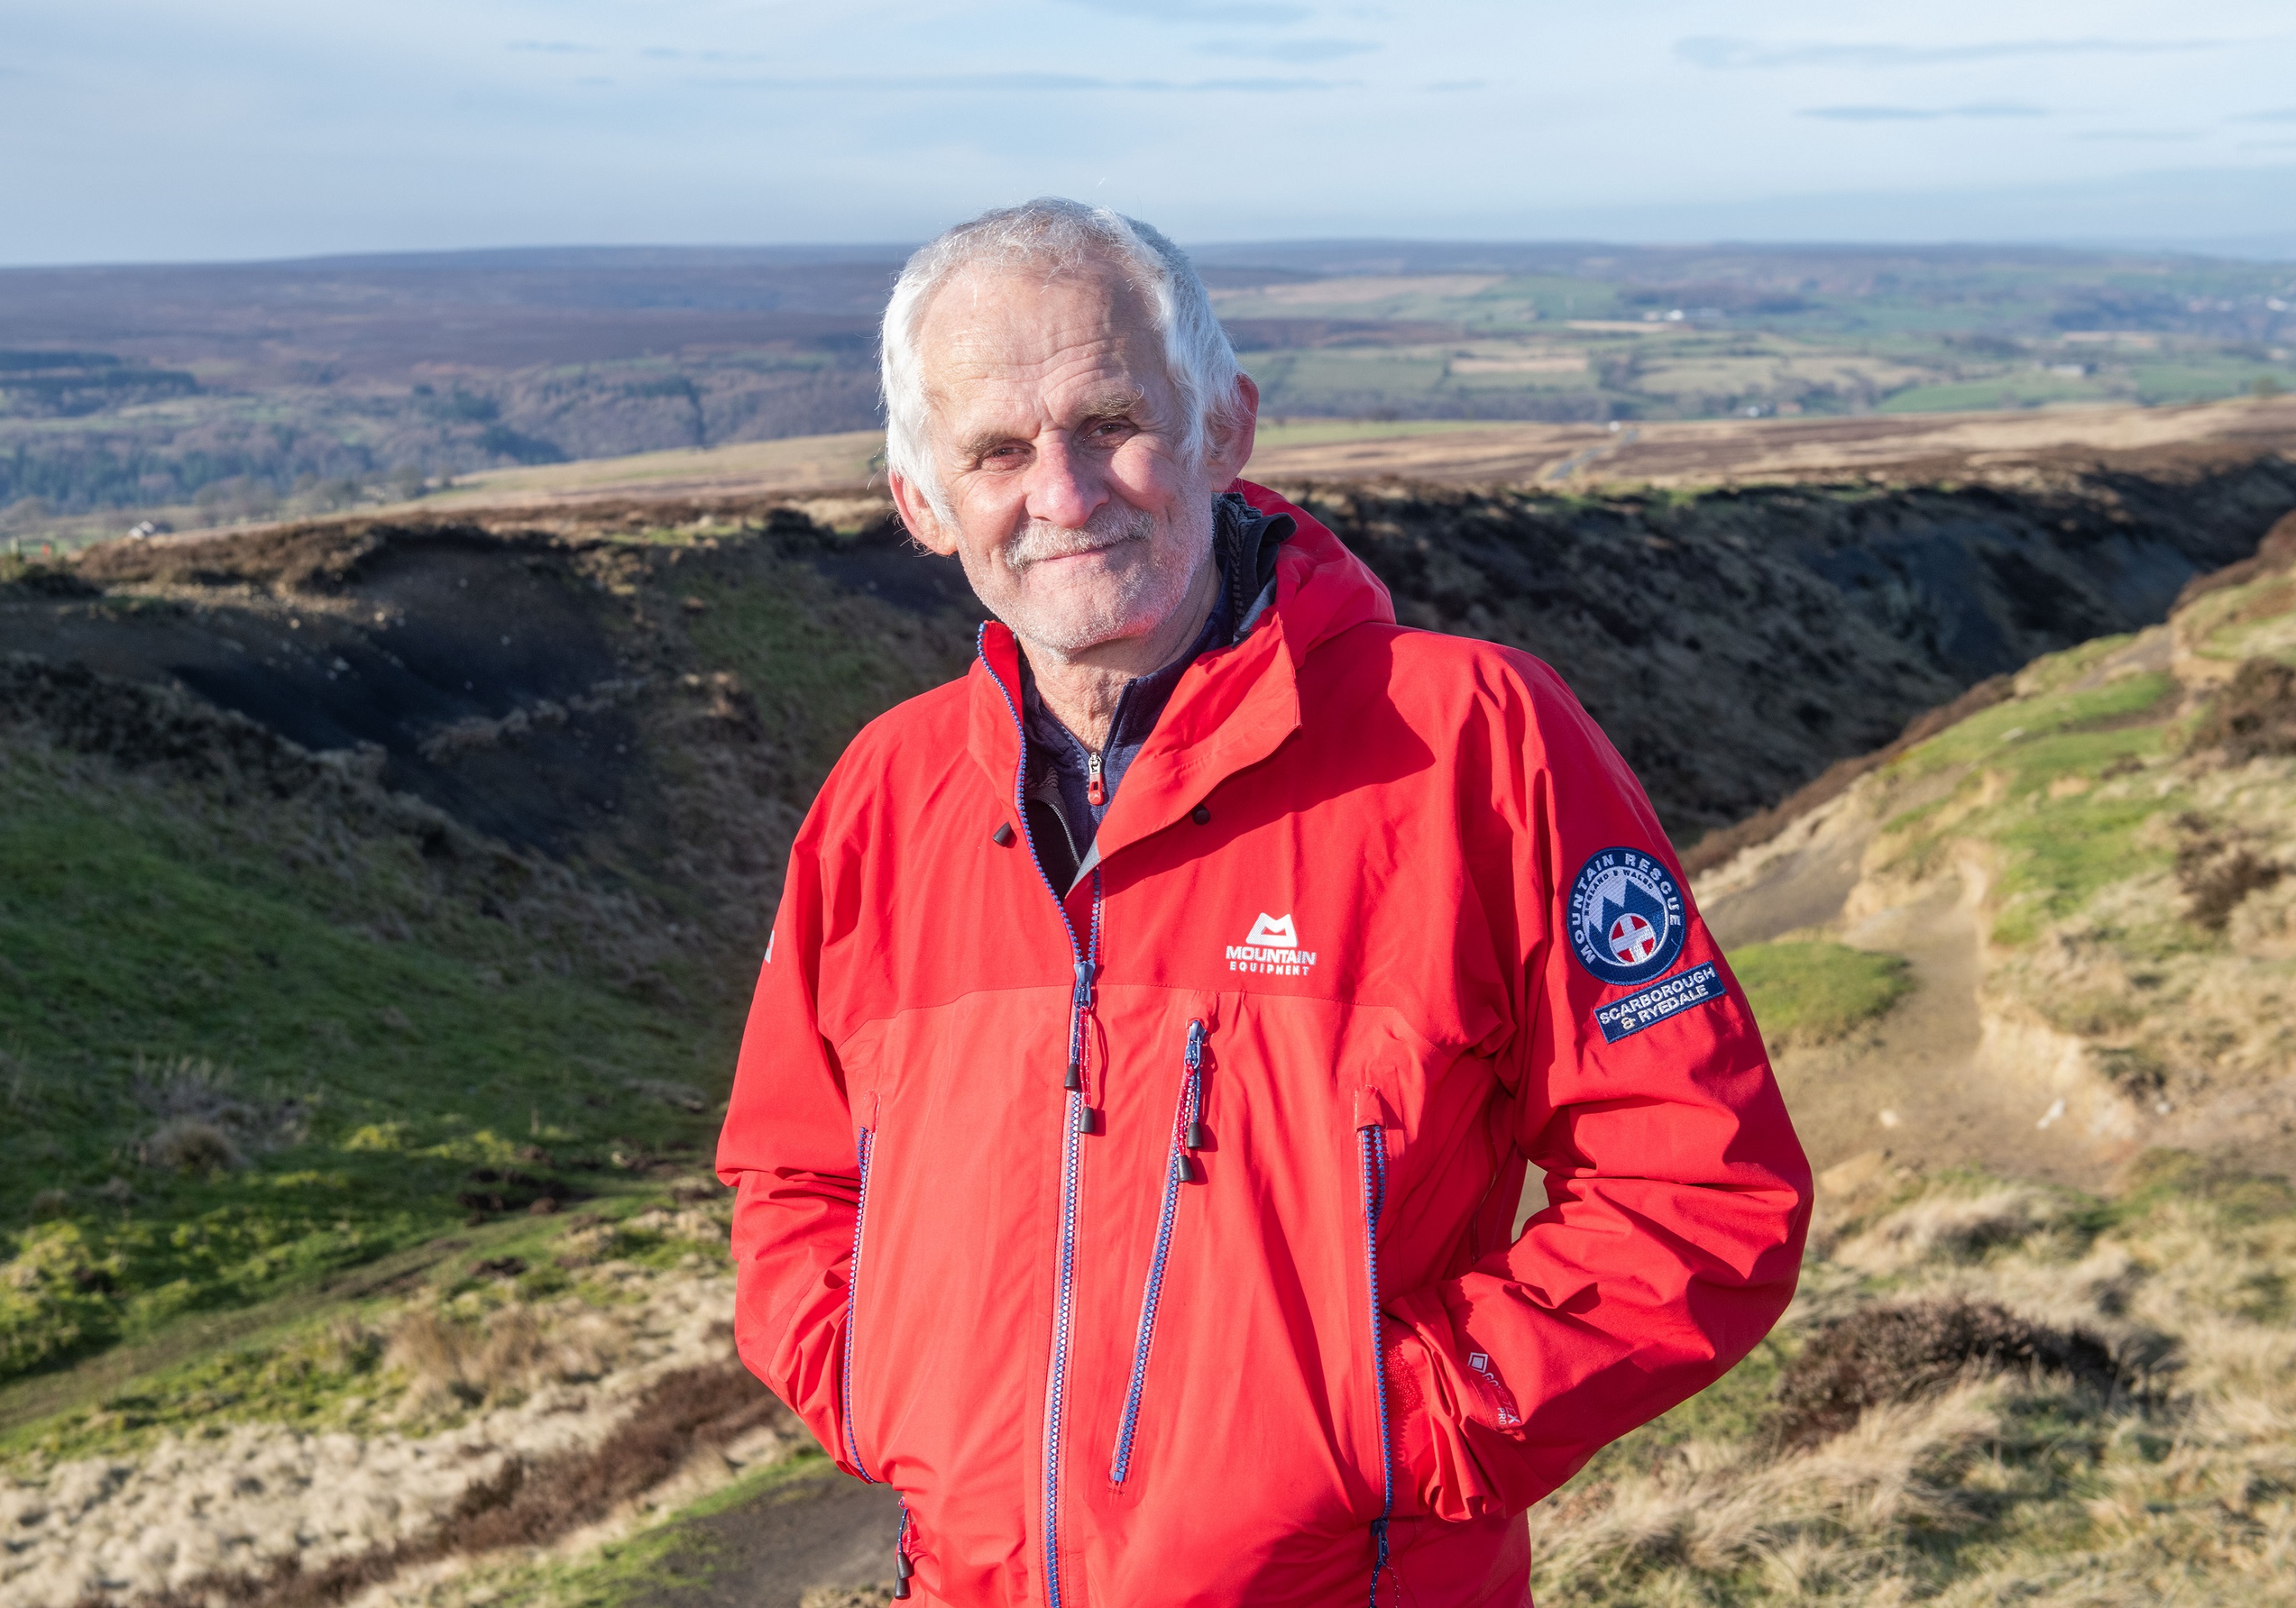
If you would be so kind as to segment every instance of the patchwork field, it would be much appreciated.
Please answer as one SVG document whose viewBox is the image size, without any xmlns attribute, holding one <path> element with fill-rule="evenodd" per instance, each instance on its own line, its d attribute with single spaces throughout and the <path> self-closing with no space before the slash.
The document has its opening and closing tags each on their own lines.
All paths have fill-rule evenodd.
<svg viewBox="0 0 2296 1608">
<path fill-rule="evenodd" d="M 790 249 L 530 250 L 268 263 L 0 270 L 0 538 L 67 544 L 118 535 L 147 519 L 183 529 L 369 508 L 453 488 L 468 475 L 658 454 L 642 477 L 682 481 L 676 456 L 875 425 L 874 329 L 904 250 L 867 246 Z M 1999 248 L 1679 248 L 1489 242 L 1308 242 L 1196 246 L 1192 252 L 1273 421 L 1531 423 L 1644 428 L 1693 420 L 1869 421 L 1878 415 L 2183 406 L 2296 392 L 2296 275 L 2284 263 Z M 809 468 L 783 455 L 736 455 L 724 470 L 787 492 L 839 483 L 863 468 L 834 446 Z"/>
</svg>

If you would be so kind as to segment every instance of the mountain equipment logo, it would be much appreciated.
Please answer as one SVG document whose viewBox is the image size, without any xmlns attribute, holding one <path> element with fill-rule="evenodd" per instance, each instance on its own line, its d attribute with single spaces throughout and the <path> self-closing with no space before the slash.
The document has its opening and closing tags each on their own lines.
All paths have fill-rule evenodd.
<svg viewBox="0 0 2296 1608">
<path fill-rule="evenodd" d="M 1687 932 L 1681 892 L 1666 867 L 1653 857 L 1629 848 L 1604 849 L 1590 857 L 1574 882 L 1570 898 L 1570 937 L 1574 954 L 1587 970 L 1603 982 L 1616 985 L 1636 984 L 1663 972 L 1678 956 Z"/>
<path fill-rule="evenodd" d="M 1291 916 L 1273 917 L 1262 912 L 1255 921 L 1245 940 L 1247 945 L 1296 949 L 1298 941 L 1294 924 Z"/>
<path fill-rule="evenodd" d="M 1316 953 L 1300 949 L 1292 915 L 1273 916 L 1262 911 L 1252 924 L 1242 944 L 1226 946 L 1226 956 L 1230 971 L 1287 976 L 1305 975 L 1316 962 Z"/>
</svg>

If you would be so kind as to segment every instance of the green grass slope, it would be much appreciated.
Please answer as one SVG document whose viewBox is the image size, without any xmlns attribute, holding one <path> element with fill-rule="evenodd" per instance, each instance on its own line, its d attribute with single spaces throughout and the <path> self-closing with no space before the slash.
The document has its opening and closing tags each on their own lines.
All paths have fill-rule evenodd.
<svg viewBox="0 0 2296 1608">
<path fill-rule="evenodd" d="M 178 1320 L 323 1290 L 349 1268 L 512 1218 L 624 1209 L 706 1161 L 787 839 L 821 775 L 861 722 L 961 666 L 965 630 L 938 611 L 876 601 L 855 578 L 848 538 L 812 531 L 782 543 L 645 531 L 550 553 L 610 636 L 640 718 L 558 707 L 556 731 L 627 735 L 608 764 L 620 801 L 547 853 L 480 834 L 428 800 L 381 784 L 398 751 L 313 759 L 262 727 L 176 692 L 13 660 L 0 729 L 0 1384 L 161 1333 Z M 166 557 L 95 599 L 17 594 L 17 607 L 72 612 L 70 629 L 110 631 L 114 656 L 132 651 L 136 632 L 197 625 L 249 640 L 290 617 L 308 634 L 324 610 L 358 619 L 383 582 L 359 579 L 357 554 L 332 580 L 288 564 L 201 575 Z M 463 727 L 426 783 L 451 804 L 469 787 L 523 800 L 542 745 L 521 735 L 530 696 L 507 721 Z M 537 555 L 496 543 L 478 559 L 510 570 Z M 405 734 L 414 759 L 433 730 Z"/>
</svg>

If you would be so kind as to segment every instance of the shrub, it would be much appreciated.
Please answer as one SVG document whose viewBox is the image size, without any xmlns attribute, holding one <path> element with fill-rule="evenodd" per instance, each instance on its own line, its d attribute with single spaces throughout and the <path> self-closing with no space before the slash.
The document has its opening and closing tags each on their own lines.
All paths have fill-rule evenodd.
<svg viewBox="0 0 2296 1608">
<path fill-rule="evenodd" d="M 228 1136 L 217 1126 L 197 1118 L 179 1117 L 167 1121 L 138 1147 L 139 1159 L 147 1166 L 160 1170 L 202 1173 L 237 1169 L 244 1159 Z"/>
<path fill-rule="evenodd" d="M 2296 669 L 2272 660 L 2251 659 L 2243 662 L 2223 691 L 2210 703 L 2194 729 L 2188 743 L 2188 751 L 2220 750 L 2228 763 L 2238 764 L 2260 757 L 2296 754 Z"/>
<path fill-rule="evenodd" d="M 1865 1309 L 1818 1333 L 1784 1373 L 1771 1433 L 1777 1445 L 1789 1449 L 1810 1447 L 1848 1430 L 1872 1406 L 1910 1402 L 1939 1393 L 1972 1372 L 2018 1368 L 2058 1373 L 2099 1391 L 2110 1391 L 2119 1379 L 2112 1356 L 2099 1340 L 2083 1332 L 2062 1332 L 2017 1317 L 2000 1306 L 1952 1300 Z"/>
<path fill-rule="evenodd" d="M 2186 915 L 2195 924 L 2210 932 L 2223 932 L 2234 910 L 2251 894 L 2274 887 L 2284 873 L 2284 866 L 2261 858 L 2245 847 L 2228 845 L 2210 830 L 2206 819 L 2189 811 L 2176 822 L 2181 835 L 2174 866 L 2178 885 L 2188 899 Z"/>
</svg>

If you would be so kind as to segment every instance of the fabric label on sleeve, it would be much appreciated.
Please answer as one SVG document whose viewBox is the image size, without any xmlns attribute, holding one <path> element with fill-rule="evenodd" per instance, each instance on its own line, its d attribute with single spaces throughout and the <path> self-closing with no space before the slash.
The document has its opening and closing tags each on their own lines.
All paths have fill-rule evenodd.
<svg viewBox="0 0 2296 1608">
<path fill-rule="evenodd" d="M 1718 965 L 1709 962 L 1598 1008 L 1595 1017 L 1607 1042 L 1613 1044 L 1692 1007 L 1714 1003 L 1726 997 L 1727 990 L 1720 981 Z"/>
</svg>

